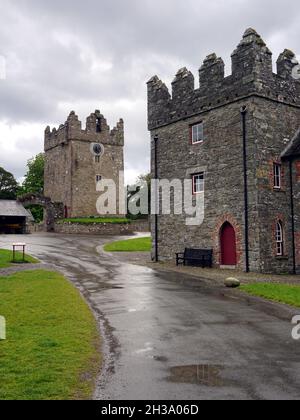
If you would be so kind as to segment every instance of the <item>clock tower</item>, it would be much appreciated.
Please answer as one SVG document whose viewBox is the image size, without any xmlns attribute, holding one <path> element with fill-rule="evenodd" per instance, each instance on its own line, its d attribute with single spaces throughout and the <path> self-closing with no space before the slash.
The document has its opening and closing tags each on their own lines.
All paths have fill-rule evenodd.
<svg viewBox="0 0 300 420">
<path fill-rule="evenodd" d="M 54 202 L 64 203 L 65 217 L 83 217 L 98 216 L 96 205 L 99 194 L 96 189 L 98 182 L 104 179 L 108 179 L 115 182 L 117 194 L 117 210 L 119 206 L 118 200 L 120 188 L 123 188 L 123 181 L 120 177 L 124 170 L 124 124 L 122 119 L 117 123 L 116 127 L 111 130 L 101 112 L 97 110 L 87 118 L 85 130 L 74 111 L 71 112 L 66 122 L 57 129 L 50 130 L 48 126 L 45 131 L 45 196 L 50 198 Z"/>
</svg>

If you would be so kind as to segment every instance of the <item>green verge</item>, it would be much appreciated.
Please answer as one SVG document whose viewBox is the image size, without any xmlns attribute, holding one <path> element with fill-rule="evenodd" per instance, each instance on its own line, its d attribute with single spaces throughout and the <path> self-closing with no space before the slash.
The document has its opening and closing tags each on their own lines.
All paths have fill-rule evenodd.
<svg viewBox="0 0 300 420">
<path fill-rule="evenodd" d="M 7 268 L 11 266 L 12 264 L 13 256 L 13 252 L 8 250 L 0 250 L 0 268 Z M 25 258 L 25 262 L 35 264 L 40 262 L 36 259 L 26 254 Z M 19 252 L 16 252 L 16 260 L 22 262 L 23 256 L 23 254 Z"/>
<path fill-rule="evenodd" d="M 65 224 L 63 223 L 76 224 L 88 225 L 95 224 L 128 224 L 132 222 L 129 219 L 125 218 L 72 218 L 70 219 L 62 219 L 58 221 L 58 224 Z"/>
<path fill-rule="evenodd" d="M 300 287 L 298 286 L 286 284 L 258 283 L 252 283 L 254 284 L 242 285 L 240 289 L 252 295 L 268 299 L 274 301 L 294 306 L 296 307 L 300 307 Z"/>
<path fill-rule="evenodd" d="M 0 400 L 58 400 L 89 399 L 92 395 L 101 357 L 99 349 L 99 337 L 96 322 L 91 311 L 77 290 L 59 273 L 40 270 L 21 272 L 8 277 L 0 277 L 0 314 L 6 318 L 7 332 L 7 339 L 0 342 Z"/>
<path fill-rule="evenodd" d="M 147 237 L 148 238 L 140 238 L 128 240 L 114 242 L 108 244 L 104 246 L 104 250 L 107 252 L 149 252 L 151 251 L 152 243 L 151 238 Z"/>
</svg>

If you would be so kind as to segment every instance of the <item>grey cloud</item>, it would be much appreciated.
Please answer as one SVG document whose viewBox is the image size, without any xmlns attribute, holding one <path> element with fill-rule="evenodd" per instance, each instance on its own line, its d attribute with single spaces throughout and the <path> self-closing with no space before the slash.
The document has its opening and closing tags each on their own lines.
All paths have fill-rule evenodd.
<svg viewBox="0 0 300 420">
<path fill-rule="evenodd" d="M 51 124 L 57 125 L 64 121 L 71 109 L 75 109 L 82 120 L 96 108 L 101 108 L 112 126 L 120 116 L 125 118 L 127 139 L 126 158 L 127 169 L 146 172 L 149 166 L 149 137 L 146 127 L 146 81 L 156 73 L 169 84 L 179 67 L 186 66 L 192 70 L 197 80 L 197 71 L 206 55 L 214 51 L 223 57 L 227 66 L 226 72 L 230 73 L 230 55 L 238 43 L 245 29 L 251 25 L 258 30 L 274 52 L 274 61 L 285 47 L 298 51 L 300 9 L 297 1 L 262 0 L 214 0 L 208 1 L 196 0 L 88 0 L 75 2 L 70 0 L 53 0 L 49 2 L 37 0 L 1 0 L 0 54 L 7 58 L 7 81 L 0 81 L 0 121 L 6 121 L 10 124 L 39 123 L 41 127 Z M 25 157 L 20 157 L 17 166 L 14 157 L 1 154 L 1 148 L 6 140 L 0 132 L 0 165 L 4 163 L 20 177 L 24 174 Z M 42 149 L 42 131 L 40 137 L 34 136 L 29 146 L 33 153 Z M 9 141 L 19 142 L 18 138 Z"/>
</svg>

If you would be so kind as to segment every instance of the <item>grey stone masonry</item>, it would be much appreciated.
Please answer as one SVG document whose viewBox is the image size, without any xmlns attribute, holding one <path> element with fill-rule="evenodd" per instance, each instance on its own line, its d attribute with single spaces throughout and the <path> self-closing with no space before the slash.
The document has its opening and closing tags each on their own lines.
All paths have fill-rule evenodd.
<svg viewBox="0 0 300 420">
<path fill-rule="evenodd" d="M 148 124 L 151 134 L 152 172 L 153 178 L 155 173 L 154 137 L 157 136 L 157 166 L 159 179 L 180 180 L 191 179 L 194 174 L 204 173 L 204 190 L 205 216 L 201 226 L 186 226 L 186 214 L 178 215 L 175 211 L 170 215 L 160 214 L 158 218 L 158 260 L 174 260 L 176 252 L 183 252 L 186 247 L 214 249 L 214 266 L 229 266 L 228 261 L 235 259 L 235 267 L 246 270 L 246 242 L 249 248 L 249 267 L 252 272 L 284 273 L 293 271 L 295 262 L 297 270 L 300 271 L 300 155 L 293 158 L 291 175 L 289 163 L 280 157 L 290 144 L 294 144 L 300 125 L 300 80 L 293 76 L 297 61 L 294 53 L 286 49 L 277 59 L 277 74 L 272 70 L 272 54 L 258 33 L 250 27 L 232 55 L 232 75 L 224 77 L 224 61 L 214 54 L 208 55 L 199 71 L 200 88 L 195 89 L 194 76 L 185 68 L 179 70 L 172 84 L 172 94 L 158 77 L 154 76 L 148 83 Z M 248 214 L 249 230 L 246 229 L 244 159 L 243 135 L 245 131 L 246 149 Z M 191 127 L 199 123 L 203 124 L 204 141 L 193 144 L 191 140 Z M 234 229 L 235 246 L 228 245 L 228 231 Z M 280 185 L 275 185 L 275 171 L 280 171 Z M 153 216 L 152 224 L 153 246 L 154 253 L 155 229 Z M 244 131 L 242 112 L 243 108 L 246 112 Z M 292 215 L 292 196 L 294 200 L 294 219 Z"/>
<path fill-rule="evenodd" d="M 232 55 L 232 75 L 224 77 L 224 62 L 214 54 L 209 55 L 205 60 L 199 71 L 200 89 L 195 89 L 194 75 L 185 68 L 179 70 L 172 84 L 172 96 L 165 84 L 155 75 L 148 83 L 148 115 L 149 131 L 164 125 L 172 123 L 179 120 L 197 115 L 201 112 L 225 105 L 237 100 L 254 94 L 286 104 L 300 106 L 300 83 L 292 78 L 292 69 L 295 65 L 295 54 L 286 49 L 279 57 L 277 63 L 277 75 L 272 72 L 272 54 L 262 39 L 254 29 L 248 29 L 245 33 L 242 40 Z"/>
<path fill-rule="evenodd" d="M 78 118 L 74 111 L 71 112 L 65 124 L 60 125 L 59 129 L 53 128 L 51 132 L 49 125 L 45 131 L 45 151 L 51 150 L 59 145 L 66 144 L 73 140 L 79 141 L 94 142 L 97 140 L 104 144 L 111 145 L 124 146 L 124 123 L 122 119 L 117 123 L 116 127 L 111 130 L 106 120 L 99 110 L 97 110 L 89 116 L 86 121 L 86 128 L 82 129 L 82 123 Z M 100 125 L 100 132 L 97 132 L 97 120 Z"/>
<path fill-rule="evenodd" d="M 149 232 L 149 223 L 142 221 L 134 221 L 136 222 L 127 223 L 111 224 L 107 223 L 99 224 L 85 224 L 67 223 L 69 222 L 61 223 L 56 223 L 54 229 L 56 233 L 67 234 L 97 235 L 105 236 L 132 235 L 139 232 L 145 234 Z"/>
<path fill-rule="evenodd" d="M 100 193 L 96 192 L 97 179 L 109 179 L 115 182 L 117 189 L 117 196 L 119 198 L 120 172 L 124 171 L 124 124 L 122 119 L 117 123 L 116 127 L 111 130 L 101 112 L 97 110 L 87 118 L 85 130 L 74 111 L 71 112 L 66 122 L 57 129 L 50 130 L 48 126 L 45 131 L 45 154 L 46 158 L 45 171 L 45 195 L 55 202 L 64 203 L 66 217 L 81 217 L 97 215 L 96 203 Z"/>
</svg>

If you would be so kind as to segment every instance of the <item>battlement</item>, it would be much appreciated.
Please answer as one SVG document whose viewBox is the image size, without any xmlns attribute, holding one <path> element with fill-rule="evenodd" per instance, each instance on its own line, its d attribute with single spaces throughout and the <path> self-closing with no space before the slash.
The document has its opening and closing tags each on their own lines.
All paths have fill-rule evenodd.
<svg viewBox="0 0 300 420">
<path fill-rule="evenodd" d="M 82 123 L 78 118 L 74 111 L 71 112 L 65 124 L 60 125 L 58 129 L 54 128 L 52 129 L 48 126 L 45 131 L 45 151 L 49 150 L 60 145 L 67 145 L 71 140 L 76 141 L 97 142 L 109 145 L 124 146 L 124 123 L 122 119 L 120 119 L 116 126 L 111 130 L 106 120 L 99 110 L 97 110 L 86 119 L 86 128 L 82 130 Z"/>
<path fill-rule="evenodd" d="M 293 70 L 298 64 L 295 54 L 287 49 L 277 59 L 277 74 L 273 73 L 272 66 L 272 53 L 258 33 L 254 29 L 250 28 L 245 32 L 241 41 L 231 56 L 232 62 L 232 74 L 226 78 L 224 61 L 215 54 L 208 55 L 199 70 L 199 79 L 200 85 L 199 89 L 195 89 L 195 82 L 193 74 L 185 68 L 179 70 L 172 84 L 172 96 L 165 84 L 155 75 L 148 83 L 148 122 L 150 130 L 200 113 L 232 102 L 251 95 L 256 94 L 280 102 L 300 107 L 300 79 L 293 77 Z"/>
</svg>

